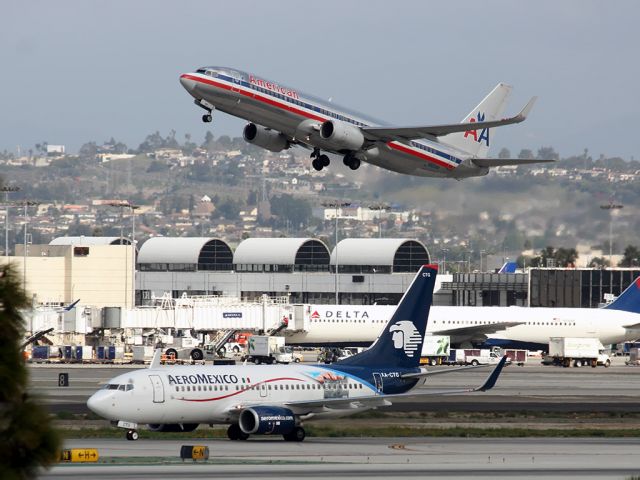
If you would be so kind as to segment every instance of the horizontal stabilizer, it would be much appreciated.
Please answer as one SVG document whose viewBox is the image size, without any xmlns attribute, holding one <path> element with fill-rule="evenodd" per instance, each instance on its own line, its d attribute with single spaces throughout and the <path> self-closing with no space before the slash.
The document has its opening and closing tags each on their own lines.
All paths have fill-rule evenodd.
<svg viewBox="0 0 640 480">
<path fill-rule="evenodd" d="M 549 159 L 510 159 L 488 158 L 471 159 L 471 161 L 476 165 L 480 167 L 488 167 L 511 166 L 526 165 L 530 164 L 541 163 L 548 163 L 555 162 L 555 160 Z"/>
</svg>

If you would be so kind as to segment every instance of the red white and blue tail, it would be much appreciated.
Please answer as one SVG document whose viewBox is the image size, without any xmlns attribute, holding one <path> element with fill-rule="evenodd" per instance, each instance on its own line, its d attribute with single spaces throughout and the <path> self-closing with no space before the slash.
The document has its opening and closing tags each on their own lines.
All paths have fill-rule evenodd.
<svg viewBox="0 0 640 480">
<path fill-rule="evenodd" d="M 512 89 L 512 87 L 501 82 L 463 119 L 461 123 L 489 121 L 499 120 L 503 113 Z M 486 158 L 490 147 L 491 138 L 489 127 L 484 129 L 472 130 L 450 134 L 440 139 L 440 142 L 451 146 L 469 154 L 475 158 Z"/>
</svg>

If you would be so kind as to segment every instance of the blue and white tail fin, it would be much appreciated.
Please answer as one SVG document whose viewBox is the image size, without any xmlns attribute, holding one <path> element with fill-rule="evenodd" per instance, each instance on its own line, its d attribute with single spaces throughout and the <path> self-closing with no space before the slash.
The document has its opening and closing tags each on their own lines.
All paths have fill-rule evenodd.
<svg viewBox="0 0 640 480">
<path fill-rule="evenodd" d="M 368 350 L 347 359 L 337 362 L 338 365 L 360 366 L 364 367 L 375 366 L 383 366 L 405 368 L 419 367 L 421 353 L 424 340 L 438 267 L 434 265 L 424 265 L 420 269 L 398 305 L 391 319 L 376 341 Z"/>
<path fill-rule="evenodd" d="M 460 123 L 500 120 L 513 87 L 500 82 Z M 490 129 L 471 130 L 466 132 L 453 133 L 441 138 L 440 142 L 451 146 L 469 154 L 475 158 L 486 158 L 490 147 Z"/>
<path fill-rule="evenodd" d="M 505 262 L 501 268 L 498 273 L 516 273 L 517 266 L 517 262 Z"/>
<path fill-rule="evenodd" d="M 630 286 L 621 293 L 613 302 L 603 308 L 617 310 L 640 314 L 640 275 L 632 282 Z"/>
</svg>

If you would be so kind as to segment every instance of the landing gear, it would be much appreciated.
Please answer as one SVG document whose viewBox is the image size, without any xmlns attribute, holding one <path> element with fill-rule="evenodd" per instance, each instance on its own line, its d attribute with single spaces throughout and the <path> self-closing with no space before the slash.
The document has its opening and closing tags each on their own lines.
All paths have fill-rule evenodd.
<svg viewBox="0 0 640 480">
<path fill-rule="evenodd" d="M 361 163 L 359 159 L 354 156 L 354 155 L 350 153 L 344 156 L 343 163 L 347 166 L 352 170 L 357 170 L 359 167 Z"/>
<path fill-rule="evenodd" d="M 126 434 L 126 439 L 130 441 L 134 441 L 138 440 L 139 436 L 138 432 L 135 430 L 128 430 Z"/>
<path fill-rule="evenodd" d="M 325 167 L 330 166 L 330 160 L 328 156 L 320 153 L 320 151 L 318 148 L 314 148 L 314 150 L 310 156 L 313 160 L 312 159 L 312 164 L 313 168 L 317 171 L 321 171 Z"/>
<path fill-rule="evenodd" d="M 249 434 L 243 433 L 238 424 L 233 424 L 228 427 L 227 434 L 228 438 L 235 441 L 238 440 L 242 440 L 240 441 L 246 440 L 249 438 Z"/>
<path fill-rule="evenodd" d="M 290 433 L 283 435 L 284 440 L 286 441 L 301 442 L 305 439 L 306 435 L 305 429 L 297 425 Z"/>
<path fill-rule="evenodd" d="M 212 122 L 212 116 L 209 112 L 208 114 L 204 114 L 202 117 L 202 121 L 206 123 L 208 123 Z"/>
</svg>

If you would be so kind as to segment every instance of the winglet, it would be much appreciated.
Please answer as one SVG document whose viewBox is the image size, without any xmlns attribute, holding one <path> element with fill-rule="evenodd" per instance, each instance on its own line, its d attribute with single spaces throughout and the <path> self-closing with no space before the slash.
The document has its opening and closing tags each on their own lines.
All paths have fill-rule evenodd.
<svg viewBox="0 0 640 480">
<path fill-rule="evenodd" d="M 519 121 L 523 121 L 526 119 L 538 98 L 537 96 L 533 96 L 518 114 L 516 117 L 521 120 Z"/>
<path fill-rule="evenodd" d="M 476 391 L 481 391 L 486 392 L 494 387 L 501 372 L 508 358 L 505 354 L 496 366 L 487 379 L 484 384 L 476 389 Z"/>
<path fill-rule="evenodd" d="M 80 299 L 78 299 L 69 305 L 65 307 L 64 307 L 63 311 L 65 311 L 66 312 L 71 310 L 79 303 Z"/>
<path fill-rule="evenodd" d="M 154 351 L 154 355 L 151 362 L 149 366 L 149 369 L 153 369 L 158 368 L 161 366 L 161 361 L 162 349 L 158 348 Z"/>
</svg>

